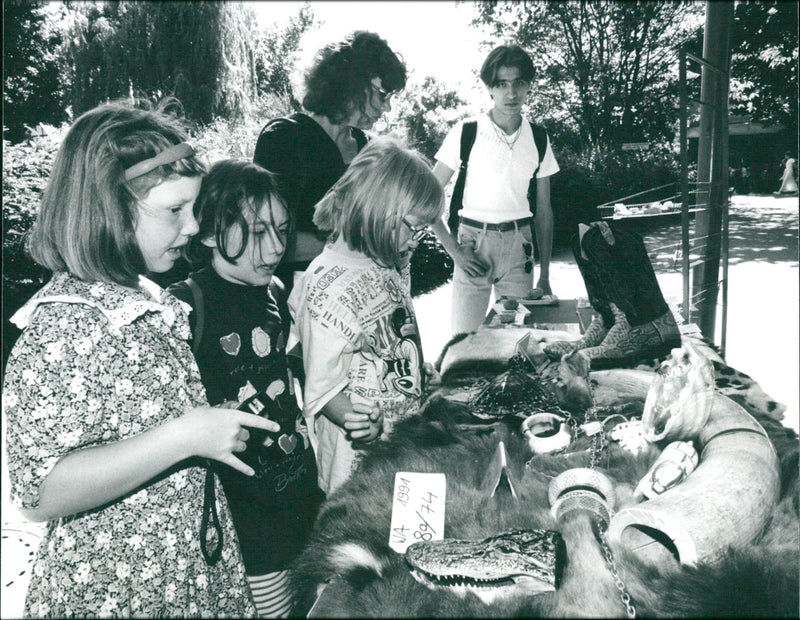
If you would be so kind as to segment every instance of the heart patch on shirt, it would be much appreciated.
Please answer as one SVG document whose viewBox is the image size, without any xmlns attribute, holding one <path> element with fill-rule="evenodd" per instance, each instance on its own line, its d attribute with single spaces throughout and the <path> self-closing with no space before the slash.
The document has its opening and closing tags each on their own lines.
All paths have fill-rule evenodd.
<svg viewBox="0 0 800 620">
<path fill-rule="evenodd" d="M 278 440 L 278 444 L 281 449 L 287 455 L 291 453 L 295 448 L 297 444 L 297 437 L 294 435 L 290 435 L 282 434 Z"/>
<path fill-rule="evenodd" d="M 235 332 L 231 333 L 231 334 L 224 336 L 219 339 L 220 344 L 224 352 L 232 356 L 237 356 L 241 346 L 241 340 L 239 334 Z"/>
</svg>

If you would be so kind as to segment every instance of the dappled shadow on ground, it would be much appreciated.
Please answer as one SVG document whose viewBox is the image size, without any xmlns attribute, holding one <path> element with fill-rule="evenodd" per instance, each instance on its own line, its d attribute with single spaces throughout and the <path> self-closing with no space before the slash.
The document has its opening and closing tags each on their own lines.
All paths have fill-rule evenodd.
<svg viewBox="0 0 800 620">
<path fill-rule="evenodd" d="M 729 211 L 729 238 L 728 261 L 731 266 L 746 262 L 798 265 L 798 202 L 796 198 L 779 198 L 756 196 L 735 196 Z M 681 270 L 681 228 L 679 222 L 661 225 L 657 228 L 639 231 L 643 237 L 656 273 Z M 690 258 L 693 263 L 700 258 L 700 241 L 695 241 L 695 224 L 693 220 L 690 231 Z"/>
</svg>

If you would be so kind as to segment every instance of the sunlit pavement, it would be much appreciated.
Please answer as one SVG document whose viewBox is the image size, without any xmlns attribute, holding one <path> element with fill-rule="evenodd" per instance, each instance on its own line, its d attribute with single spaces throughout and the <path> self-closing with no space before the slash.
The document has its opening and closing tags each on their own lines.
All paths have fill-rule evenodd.
<svg viewBox="0 0 800 620">
<path fill-rule="evenodd" d="M 784 423 L 797 431 L 799 403 L 798 388 L 800 344 L 797 325 L 800 321 L 798 273 L 798 197 L 733 196 L 730 214 L 730 252 L 726 360 L 729 365 L 754 377 L 769 395 L 787 406 Z M 0 545 L 2 560 L 2 590 L 0 594 L 0 618 L 17 618 L 21 616 L 33 553 L 41 532 L 41 525 L 26 522 L 9 503 L 5 445 L 3 440 L 2 463 L 2 538 Z M 432 293 L 419 297 L 415 302 L 426 361 L 435 361 L 450 337 L 451 285 L 445 285 Z M 680 302 L 682 295 L 681 265 L 675 265 L 674 245 L 679 239 L 679 226 L 643 234 L 663 293 L 669 302 Z M 583 281 L 569 251 L 557 250 L 551 268 L 551 281 L 555 294 L 562 299 L 586 297 Z M 721 317 L 718 312 L 717 327 L 721 327 Z"/>
</svg>

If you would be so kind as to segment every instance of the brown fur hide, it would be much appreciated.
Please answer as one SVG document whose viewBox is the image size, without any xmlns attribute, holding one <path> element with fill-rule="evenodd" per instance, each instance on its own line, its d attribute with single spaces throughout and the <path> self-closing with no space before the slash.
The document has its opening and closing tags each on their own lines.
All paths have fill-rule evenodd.
<svg viewBox="0 0 800 620">
<path fill-rule="evenodd" d="M 560 529 L 550 514 L 548 487 L 551 479 L 569 467 L 589 467 L 588 439 L 580 439 L 566 454 L 534 456 L 519 431 L 519 417 L 467 430 L 458 423 L 476 421 L 463 406 L 434 396 L 419 416 L 400 423 L 389 440 L 375 445 L 351 479 L 327 500 L 318 519 L 311 540 L 293 567 L 304 611 L 317 599 L 318 585 L 328 583 L 313 610 L 313 615 L 328 617 L 601 617 L 624 616 L 626 611 L 588 519 L 577 521 L 562 529 L 568 555 L 565 578 L 557 591 L 535 595 L 508 595 L 488 605 L 470 593 L 463 597 L 447 589 L 431 590 L 414 580 L 404 557 L 388 547 L 395 472 L 399 471 L 442 472 L 447 476 L 446 538 L 481 539 L 508 529 Z M 716 617 L 767 616 L 797 617 L 800 545 L 798 510 L 798 436 L 791 430 L 752 408 L 747 410 L 764 426 L 777 451 L 782 466 L 781 495 L 761 539 L 742 548 L 728 550 L 719 562 L 692 567 L 668 566 L 653 569 L 619 547 L 613 550 L 618 569 L 638 616 L 679 617 L 707 616 Z M 617 510 L 633 502 L 632 490 L 659 454 L 654 446 L 636 458 L 612 443 L 599 468 L 613 480 L 618 497 Z M 493 498 L 478 491 L 499 439 L 505 442 L 519 498 L 516 502 L 506 488 L 500 487 Z"/>
</svg>

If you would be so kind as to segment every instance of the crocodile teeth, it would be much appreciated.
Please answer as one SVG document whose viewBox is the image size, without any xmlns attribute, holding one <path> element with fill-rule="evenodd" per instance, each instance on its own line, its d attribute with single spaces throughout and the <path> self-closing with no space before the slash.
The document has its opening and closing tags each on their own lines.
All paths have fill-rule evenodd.
<svg viewBox="0 0 800 620">
<path fill-rule="evenodd" d="M 418 581 L 446 587 L 454 586 L 477 587 L 498 587 L 513 584 L 514 580 L 508 577 L 504 577 L 496 579 L 471 577 L 469 576 L 455 574 L 451 575 L 437 575 L 426 572 L 420 569 L 413 569 L 412 574 Z"/>
</svg>

